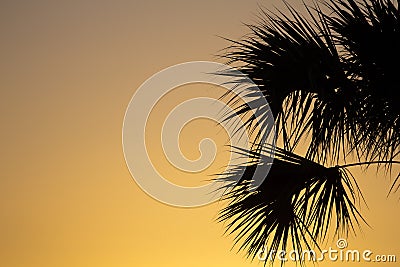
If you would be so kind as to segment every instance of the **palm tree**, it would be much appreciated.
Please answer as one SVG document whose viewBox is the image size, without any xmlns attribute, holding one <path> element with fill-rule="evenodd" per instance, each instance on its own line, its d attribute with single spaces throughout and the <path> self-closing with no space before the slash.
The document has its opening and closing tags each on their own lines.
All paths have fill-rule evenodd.
<svg viewBox="0 0 400 267">
<path fill-rule="evenodd" d="M 254 81 L 263 93 L 275 118 L 277 138 L 281 147 L 275 149 L 274 153 L 269 145 L 262 141 L 266 125 L 256 123 L 253 116 L 245 122 L 251 131 L 258 131 L 254 147 L 249 151 L 238 150 L 239 153 L 249 153 L 253 160 L 241 166 L 235 166 L 217 179 L 234 180 L 239 174 L 243 174 L 235 187 L 225 193 L 224 197 L 230 204 L 220 212 L 219 221 L 228 221 L 227 232 L 236 235 L 236 243 L 253 259 L 266 244 L 273 250 L 284 249 L 290 244 L 299 252 L 305 247 L 317 246 L 326 236 L 333 218 L 336 233 L 345 234 L 354 230 L 364 221 L 356 206 L 362 195 L 349 169 L 355 166 L 378 164 L 390 169 L 399 153 L 400 138 L 400 95 L 395 93 L 400 90 L 400 76 L 396 67 L 400 60 L 400 14 L 398 1 L 384 0 L 327 0 L 321 4 L 305 5 L 306 17 L 287 4 L 287 13 L 261 10 L 258 24 L 248 26 L 252 33 L 237 41 L 233 40 L 222 56 Z M 271 163 L 271 157 L 275 157 L 271 169 L 261 186 L 251 191 L 254 172 L 257 166 Z M 308 140 L 308 148 L 302 157 L 296 152 L 302 140 Z M 253 111 L 247 104 L 236 109 L 236 114 L 247 114 Z M 398 175 L 390 191 L 399 190 Z M 355 159 L 355 163 L 345 163 L 350 159 Z"/>
</svg>

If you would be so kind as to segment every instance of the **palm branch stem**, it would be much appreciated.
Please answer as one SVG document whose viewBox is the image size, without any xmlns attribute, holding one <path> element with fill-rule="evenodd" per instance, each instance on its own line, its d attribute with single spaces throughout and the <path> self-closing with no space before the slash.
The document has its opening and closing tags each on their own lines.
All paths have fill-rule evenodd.
<svg viewBox="0 0 400 267">
<path fill-rule="evenodd" d="M 400 161 L 374 161 L 372 162 L 363 162 L 353 163 L 344 165 L 336 166 L 340 168 L 345 168 L 359 166 L 365 165 L 380 164 L 400 164 Z"/>
</svg>

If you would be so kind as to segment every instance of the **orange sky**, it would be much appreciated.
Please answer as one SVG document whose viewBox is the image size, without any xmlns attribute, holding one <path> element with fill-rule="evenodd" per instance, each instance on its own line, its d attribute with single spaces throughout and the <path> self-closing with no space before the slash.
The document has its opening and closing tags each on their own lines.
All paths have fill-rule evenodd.
<svg viewBox="0 0 400 267">
<path fill-rule="evenodd" d="M 0 195 L 0 265 L 10 267 L 114 266 L 215 267 L 262 266 L 245 260 L 242 255 L 230 250 L 232 243 L 231 238 L 223 237 L 223 226 L 213 221 L 221 205 L 215 204 L 195 209 L 174 208 L 157 202 L 140 190 L 131 177 L 125 165 L 121 142 L 122 123 L 125 110 L 136 88 L 154 73 L 174 64 L 195 60 L 217 60 L 213 55 L 228 44 L 216 35 L 238 39 L 247 31 L 241 22 L 253 22 L 258 1 L 83 1 L 40 1 L 0 1 L 1 54 L 0 67 L 1 94 L 0 101 L 1 142 Z M 369 205 L 369 211 L 365 207 L 361 210 L 373 228 L 364 227 L 357 237 L 349 237 L 349 245 L 355 249 L 370 249 L 380 253 L 395 254 L 400 258 L 399 194 L 386 198 L 390 182 L 371 171 L 367 174 L 355 172 Z M 182 133 L 186 145 L 184 151 L 190 158 L 198 155 L 197 146 L 189 145 L 203 136 L 215 136 L 207 121 L 197 121 Z M 361 266 L 361 264 L 325 263 L 318 266 Z M 163 164 L 163 159 L 153 147 L 154 161 Z M 262 3 L 268 7 L 282 5 L 275 0 Z M 171 177 L 177 181 L 183 177 Z M 383 266 L 398 266 L 388 263 Z M 157 134 L 151 137 L 157 141 Z M 169 173 L 167 166 L 163 172 Z"/>
</svg>

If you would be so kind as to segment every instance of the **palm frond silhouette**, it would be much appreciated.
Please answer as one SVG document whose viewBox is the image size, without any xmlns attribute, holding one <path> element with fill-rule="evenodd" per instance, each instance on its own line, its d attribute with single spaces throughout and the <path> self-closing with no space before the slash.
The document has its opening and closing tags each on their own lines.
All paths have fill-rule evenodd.
<svg viewBox="0 0 400 267">
<path fill-rule="evenodd" d="M 275 120 L 276 131 L 282 147 L 276 149 L 271 169 L 261 186 L 256 191 L 251 191 L 251 182 L 257 164 L 270 164 L 271 150 L 259 135 L 265 134 L 264 125 L 256 125 L 253 116 L 246 123 L 253 132 L 259 130 L 254 147 L 249 151 L 240 151 L 251 154 L 253 160 L 242 166 L 235 166 L 219 178 L 233 180 L 239 173 L 244 174 L 238 184 L 224 195 L 230 204 L 220 212 L 219 221 L 228 221 L 227 232 L 236 235 L 236 243 L 241 243 L 238 249 L 247 251 L 247 255 L 252 258 L 266 245 L 275 250 L 286 248 L 289 243 L 299 252 L 305 247 L 318 246 L 319 241 L 325 238 L 333 219 L 336 233 L 349 233 L 364 220 L 356 207 L 356 202 L 363 198 L 355 180 L 348 168 L 360 165 L 382 164 L 390 168 L 399 154 L 400 136 L 400 95 L 400 76 L 395 66 L 400 60 L 400 14 L 397 1 L 383 0 L 327 0 L 321 4 L 305 5 L 306 15 L 302 15 L 288 4 L 286 13 L 279 11 L 273 12 L 261 9 L 258 25 L 247 25 L 251 33 L 238 41 L 232 40 L 222 57 L 249 77 L 258 85 L 269 104 Z M 304 157 L 295 153 L 300 141 L 310 138 Z M 236 110 L 236 114 L 246 114 L 255 111 L 246 105 L 242 105 Z M 358 161 L 353 164 L 342 163 L 351 156 Z M 391 189 L 398 189 L 397 178 Z"/>
<path fill-rule="evenodd" d="M 228 206 L 222 210 L 219 217 L 220 221 L 228 220 L 227 231 L 231 233 L 237 233 L 236 242 L 243 241 L 240 249 L 247 247 L 247 253 L 254 258 L 255 254 L 263 248 L 269 239 L 271 239 L 270 249 L 277 251 L 281 245 L 285 248 L 290 235 L 292 243 L 297 251 L 301 251 L 303 242 L 310 248 L 307 240 L 311 239 L 317 246 L 317 239 L 326 236 L 328 227 L 336 212 L 336 227 L 338 231 L 348 231 L 349 228 L 353 228 L 353 223 L 358 224 L 361 217 L 353 203 L 361 193 L 354 179 L 345 167 L 336 166 L 328 168 L 298 155 L 282 149 L 268 149 L 262 149 L 262 153 L 252 152 L 252 156 L 256 160 L 245 166 L 238 166 L 222 179 L 236 181 L 236 175 L 240 175 L 241 179 L 234 189 L 225 194 L 224 198 L 230 202 Z M 251 182 L 254 171 L 258 164 L 270 164 L 271 160 L 267 157 L 274 157 L 271 169 L 261 186 L 255 191 L 251 191 Z"/>
</svg>

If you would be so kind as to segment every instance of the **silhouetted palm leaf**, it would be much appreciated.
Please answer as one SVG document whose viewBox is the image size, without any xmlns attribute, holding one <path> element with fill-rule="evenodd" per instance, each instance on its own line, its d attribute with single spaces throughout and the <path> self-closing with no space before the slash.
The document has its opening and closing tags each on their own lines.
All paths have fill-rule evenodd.
<svg viewBox="0 0 400 267">
<path fill-rule="evenodd" d="M 400 141 L 399 121 L 400 111 L 396 92 L 400 79 L 394 64 L 400 61 L 400 32 L 398 8 L 388 0 L 374 0 L 369 3 L 358 4 L 353 0 L 348 1 L 328 1 L 326 5 L 331 10 L 326 14 L 316 5 L 314 9 L 306 8 L 309 16 L 305 18 L 288 5 L 290 17 L 280 13 L 276 14 L 262 10 L 259 25 L 248 25 L 252 33 L 240 41 L 234 41 L 223 56 L 247 75 L 259 86 L 269 103 L 276 120 L 276 127 L 285 149 L 292 151 L 307 132 L 312 134 L 307 157 L 322 162 L 337 162 L 353 151 L 370 159 L 393 159 L 397 154 Z M 241 114 L 249 111 L 250 107 L 242 107 Z"/>
<path fill-rule="evenodd" d="M 289 240 L 297 251 L 301 252 L 304 246 L 309 249 L 312 245 L 318 245 L 317 241 L 325 236 L 332 220 L 336 219 L 334 228 L 345 233 L 353 229 L 354 221 L 357 225 L 361 217 L 353 203 L 361 193 L 351 175 L 346 169 L 338 167 L 328 168 L 290 152 L 277 148 L 275 152 L 275 158 L 270 171 L 262 184 L 255 191 L 251 190 L 251 181 L 258 164 L 271 164 L 272 150 L 268 148 L 262 150 L 263 153 L 243 151 L 244 154 L 251 153 L 254 160 L 246 166 L 238 166 L 234 168 L 221 179 L 235 182 L 238 176 L 242 177 L 237 186 L 227 192 L 224 198 L 230 201 L 229 205 L 220 212 L 219 221 L 229 221 L 226 231 L 230 234 L 236 233 L 235 244 L 241 241 L 240 249 L 246 249 L 249 257 L 254 258 L 258 252 L 266 246 L 276 251 L 287 248 Z"/>
<path fill-rule="evenodd" d="M 347 72 L 352 81 L 356 86 L 364 105 L 359 118 L 360 131 L 367 137 L 363 149 L 365 154 L 371 158 L 392 159 L 397 155 L 400 139 L 400 107 L 398 103 L 400 99 L 399 92 L 400 77 L 396 66 L 400 60 L 400 13 L 398 7 L 398 1 L 384 0 L 372 0 L 359 3 L 353 0 L 329 1 L 328 5 L 333 12 L 333 15 L 325 16 L 328 23 L 334 34 L 335 42 L 342 47 L 342 59 L 346 66 Z"/>
<path fill-rule="evenodd" d="M 310 23 L 288 5 L 292 20 L 281 13 L 280 16 L 263 11 L 264 17 L 259 25 L 248 25 L 253 34 L 239 42 L 234 41 L 223 56 L 229 59 L 229 63 L 239 64 L 239 69 L 253 80 L 261 89 L 270 105 L 272 112 L 276 119 L 277 131 L 283 139 L 285 148 L 289 150 L 294 149 L 303 134 L 312 131 L 312 144 L 309 150 L 310 157 L 321 157 L 325 160 L 342 149 L 345 140 L 354 143 L 361 138 L 353 120 L 357 116 L 354 102 L 359 100 L 349 92 L 355 90 L 347 80 L 345 70 L 330 33 L 325 19 L 321 16 L 310 15 L 312 19 Z M 289 133 L 289 124 L 296 125 Z M 242 112 L 249 111 L 249 107 L 243 107 Z M 321 25 L 316 23 L 321 20 Z M 345 92 L 348 96 L 344 97 Z"/>
</svg>

